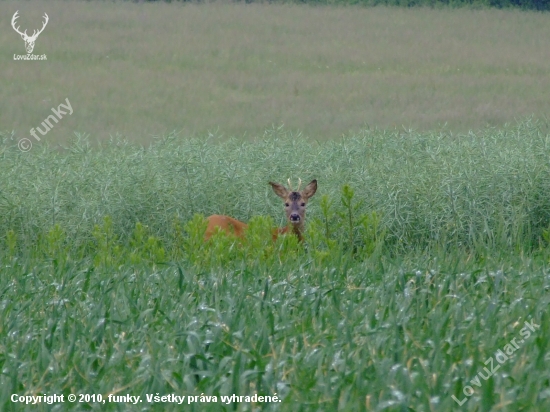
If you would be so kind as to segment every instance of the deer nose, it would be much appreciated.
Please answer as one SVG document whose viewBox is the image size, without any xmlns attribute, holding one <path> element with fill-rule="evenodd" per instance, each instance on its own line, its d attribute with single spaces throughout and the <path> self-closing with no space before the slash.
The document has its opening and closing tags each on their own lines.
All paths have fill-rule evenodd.
<svg viewBox="0 0 550 412">
<path fill-rule="evenodd" d="M 290 216 L 290 221 L 293 222 L 298 222 L 300 221 L 300 217 L 299 214 L 295 213 L 292 213 Z"/>
</svg>

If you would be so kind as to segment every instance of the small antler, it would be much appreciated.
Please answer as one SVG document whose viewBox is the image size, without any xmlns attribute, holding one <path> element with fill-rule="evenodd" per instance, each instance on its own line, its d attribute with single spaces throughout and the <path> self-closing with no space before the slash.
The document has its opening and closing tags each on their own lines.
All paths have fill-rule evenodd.
<svg viewBox="0 0 550 412">
<path fill-rule="evenodd" d="M 291 181 L 289 177 L 287 180 L 289 186 L 289 190 L 292 192 L 295 190 L 292 187 Z M 300 191 L 301 185 L 302 183 L 301 178 L 299 178 L 299 182 L 298 187 L 296 190 L 298 192 Z"/>
</svg>

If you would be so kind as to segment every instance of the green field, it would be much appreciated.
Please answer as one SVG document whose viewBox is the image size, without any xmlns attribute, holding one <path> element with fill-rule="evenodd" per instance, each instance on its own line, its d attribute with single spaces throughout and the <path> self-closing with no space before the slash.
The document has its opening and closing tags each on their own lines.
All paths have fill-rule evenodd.
<svg viewBox="0 0 550 412">
<path fill-rule="evenodd" d="M 549 14 L 519 11 L 334 7 L 256 4 L 136 4 L 128 2 L 6 2 L 0 2 L 0 71 L 0 292 L 0 411 L 417 411 L 517 412 L 550 410 L 550 294 L 550 99 Z M 271 228 L 286 224 L 282 204 L 267 182 L 287 182 L 318 180 L 318 192 L 309 201 L 304 245 L 290 235 L 271 241 Z M 225 213 L 250 224 L 244 242 L 220 234 L 204 243 L 205 216 Z M 37 29 L 45 11 L 50 19 L 33 52 L 47 55 L 47 61 L 13 61 L 13 54 L 24 54 L 24 43 L 9 24 L 17 9 L 21 28 Z M 28 134 L 68 98 L 74 113 L 65 115 L 39 143 Z M 62 395 L 63 402 L 27 404 L 24 397 Z M 22 152 L 22 137 L 33 145 Z M 121 396 L 141 397 L 135 404 Z M 179 406 L 172 396 L 185 397 Z"/>
<path fill-rule="evenodd" d="M 11 401 L 11 395 L 88 394 L 142 396 L 140 405 L 107 403 L 61 404 L 61 410 L 114 410 L 441 411 L 545 411 L 550 407 L 549 326 L 547 314 L 549 279 L 550 136 L 530 120 L 507 128 L 460 135 L 365 131 L 342 140 L 314 143 L 276 129 L 255 141 L 166 137 L 147 148 L 115 141 L 98 148 L 81 138 L 61 152 L 43 145 L 23 154 L 5 135 L 0 166 L 1 298 L 0 337 L 0 404 L 3 410 L 51 410 L 47 405 L 24 407 Z M 305 248 L 289 236 L 272 243 L 269 228 L 283 222 L 282 204 L 266 182 L 288 178 L 318 179 L 319 190 L 309 203 Z M 210 244 L 203 243 L 203 214 L 226 213 L 251 223 L 245 245 L 220 235 Z M 278 403 L 222 403 L 221 396 L 254 396 L 278 396 Z M 146 400 L 155 395 L 198 396 L 184 407 Z M 536 325 L 525 340 L 523 334 L 526 320 Z M 200 395 L 216 397 L 217 402 L 200 402 Z M 499 349 L 512 355 L 504 360 Z"/>
<path fill-rule="evenodd" d="M 550 54 L 546 43 L 550 35 L 549 13 L 524 12 L 517 10 L 409 9 L 342 7 L 318 7 L 258 4 L 137 4 L 129 2 L 0 2 L 0 69 L 3 81 L 0 90 L 0 130 L 15 131 L 18 137 L 29 137 L 29 130 L 39 124 L 68 97 L 75 111 L 61 120 L 45 138 L 52 143 L 67 141 L 75 131 L 91 135 L 93 141 L 103 141 L 118 134 L 140 143 L 175 130 L 186 136 L 202 136 L 210 132 L 226 136 L 259 137 L 265 129 L 281 125 L 315 139 L 335 138 L 366 126 L 383 129 L 446 130 L 461 132 L 509 123 L 533 115 L 544 119 L 550 112 Z M 10 26 L 11 17 L 18 9 L 21 28 L 40 29 L 43 13 L 49 13 L 49 24 L 37 39 L 34 53 L 47 55 L 47 61 L 13 61 L 13 54 L 24 54 L 24 42 Z"/>
</svg>

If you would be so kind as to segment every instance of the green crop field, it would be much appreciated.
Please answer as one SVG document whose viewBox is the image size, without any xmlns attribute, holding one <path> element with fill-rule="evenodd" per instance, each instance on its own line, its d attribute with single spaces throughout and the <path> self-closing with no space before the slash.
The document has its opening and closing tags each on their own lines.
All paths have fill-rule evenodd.
<svg viewBox="0 0 550 412">
<path fill-rule="evenodd" d="M 426 411 L 550 411 L 550 136 L 547 117 L 550 107 L 549 14 L 508 10 L 363 8 L 257 4 L 136 4 L 129 2 L 5 2 L 0 2 L 0 66 L 0 284 L 0 411 Z M 271 230 L 286 224 L 281 200 L 267 182 L 287 182 L 318 180 L 318 192 L 309 200 L 304 243 L 289 235 L 272 240 Z M 249 223 L 245 240 L 219 233 L 205 243 L 206 216 L 223 213 Z M 24 43 L 10 25 L 16 9 L 20 28 L 39 29 L 45 11 L 50 21 L 36 41 L 34 53 L 48 55 L 44 61 L 13 60 L 13 55 L 25 54 Z M 68 105 L 39 142 L 30 133 L 63 104 Z"/>
<path fill-rule="evenodd" d="M 341 140 L 312 143 L 280 130 L 267 131 L 263 138 L 248 142 L 216 138 L 192 140 L 170 135 L 147 148 L 115 141 L 96 148 L 84 138 L 75 139 L 62 152 L 44 145 L 24 153 L 5 135 L 0 166 L 1 295 L 0 340 L 0 404 L 4 410 L 49 410 L 48 405 L 25 406 L 13 402 L 12 395 L 71 394 L 100 394 L 106 402 L 57 403 L 58 410 L 119 410 L 436 411 L 544 411 L 550 407 L 549 328 L 547 312 L 550 282 L 550 196 L 550 136 L 536 122 L 526 121 L 513 126 L 464 135 L 365 131 Z M 284 224 L 282 204 L 266 182 L 287 177 L 319 180 L 319 190 L 309 202 L 305 245 L 298 245 L 294 236 L 271 241 L 270 227 Z M 209 243 L 203 242 L 204 215 L 223 212 L 251 223 L 245 243 L 220 234 Z M 154 400 L 155 396 L 185 396 L 185 407 Z M 231 396 L 276 396 L 280 402 L 252 402 Z M 124 395 L 141 396 L 139 405 L 109 401 Z"/>
</svg>

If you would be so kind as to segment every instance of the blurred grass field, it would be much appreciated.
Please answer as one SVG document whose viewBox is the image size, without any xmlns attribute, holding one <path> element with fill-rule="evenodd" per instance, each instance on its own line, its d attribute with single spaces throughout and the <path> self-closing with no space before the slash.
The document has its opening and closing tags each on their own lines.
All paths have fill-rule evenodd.
<svg viewBox="0 0 550 412">
<path fill-rule="evenodd" d="M 368 126 L 381 129 L 450 130 L 458 133 L 507 123 L 533 115 L 543 119 L 550 113 L 547 92 L 550 88 L 550 53 L 546 41 L 550 36 L 549 14 L 518 11 L 331 7 L 255 4 L 138 4 L 127 2 L 8 2 L 0 2 L 0 57 L 0 69 L 3 81 L 0 90 L 0 130 L 15 130 L 19 137 L 29 137 L 29 129 L 37 126 L 68 97 L 75 113 L 62 119 L 46 137 L 51 142 L 65 141 L 76 131 L 101 141 L 116 133 L 138 142 L 149 142 L 151 137 L 177 130 L 188 136 L 200 136 L 210 132 L 239 137 L 261 135 L 265 129 L 281 125 L 315 139 L 333 138 Z M 47 54 L 47 62 L 13 61 L 13 54 L 24 54 L 24 43 L 9 24 L 14 11 L 20 10 L 19 25 L 30 30 L 40 27 L 44 11 L 51 17 L 47 27 L 37 40 L 34 54 Z"/>
</svg>

